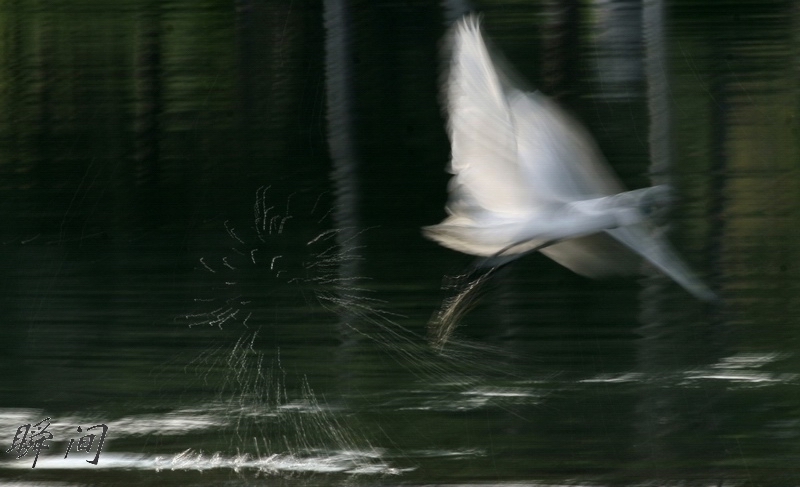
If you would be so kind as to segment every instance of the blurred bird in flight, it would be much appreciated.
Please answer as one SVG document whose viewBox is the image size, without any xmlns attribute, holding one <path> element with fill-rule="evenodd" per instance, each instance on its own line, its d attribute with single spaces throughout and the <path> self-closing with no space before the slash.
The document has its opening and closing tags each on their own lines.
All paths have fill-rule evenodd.
<svg viewBox="0 0 800 487">
<path fill-rule="evenodd" d="M 450 34 L 451 62 L 444 89 L 452 154 L 447 212 L 449 216 L 439 224 L 423 228 L 424 235 L 444 246 L 463 253 L 484 257 L 488 266 L 499 265 L 536 250 L 578 274 L 594 278 L 636 272 L 642 257 L 699 299 L 710 301 L 716 296 L 688 267 L 664 238 L 657 234 L 647 220 L 646 209 L 666 202 L 669 192 L 663 185 L 627 192 L 608 166 L 590 135 L 553 102 L 538 92 L 525 92 L 515 87 L 493 61 L 482 36 L 479 18 L 470 14 L 457 22 Z"/>
</svg>

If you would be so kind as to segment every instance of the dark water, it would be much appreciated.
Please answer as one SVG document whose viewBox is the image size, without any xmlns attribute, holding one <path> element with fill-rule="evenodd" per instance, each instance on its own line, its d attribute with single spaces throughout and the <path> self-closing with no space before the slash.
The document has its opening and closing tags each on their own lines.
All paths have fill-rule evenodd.
<svg viewBox="0 0 800 487">
<path fill-rule="evenodd" d="M 446 18 L 460 2 L 361 2 L 337 18 L 337 4 L 298 1 L 38 2 L 16 0 L 0 8 L 0 248 L 1 282 L 0 437 L 9 450 L 18 427 L 50 417 L 53 438 L 32 470 L 33 455 L 2 454 L 0 478 L 15 485 L 250 485 L 406 484 L 639 485 L 791 485 L 800 482 L 800 349 L 797 221 L 800 211 L 798 130 L 800 7 L 789 1 L 669 2 L 662 17 L 649 1 L 477 2 L 488 35 L 525 80 L 557 97 L 591 129 L 609 160 L 630 188 L 648 185 L 648 170 L 665 166 L 679 197 L 669 216 L 670 239 L 722 298 L 720 305 L 704 305 L 661 276 L 589 281 L 538 255 L 528 256 L 497 274 L 440 353 L 427 343 L 427 325 L 450 292 L 441 284 L 466 270 L 472 260 L 423 240 L 418 229 L 443 218 L 449 149 L 438 99 L 439 49 Z M 78 428 L 103 423 L 109 429 L 97 466 L 81 451 L 62 458 Z"/>
</svg>

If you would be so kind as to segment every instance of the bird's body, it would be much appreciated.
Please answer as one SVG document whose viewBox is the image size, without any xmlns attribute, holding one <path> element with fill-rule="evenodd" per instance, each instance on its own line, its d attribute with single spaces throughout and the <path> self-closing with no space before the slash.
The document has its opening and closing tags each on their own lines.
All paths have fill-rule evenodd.
<svg viewBox="0 0 800 487">
<path fill-rule="evenodd" d="M 543 94 L 516 89 L 496 67 L 483 40 L 478 19 L 468 15 L 458 22 L 452 32 L 452 61 L 445 88 L 452 154 L 450 170 L 453 174 L 449 187 L 448 216 L 441 224 L 423 228 L 425 235 L 444 246 L 464 253 L 500 260 L 510 260 L 536 249 L 579 274 L 595 277 L 635 271 L 642 256 L 700 299 L 713 299 L 714 295 L 683 262 L 666 240 L 653 234 L 642 208 L 665 195 L 663 186 L 627 192 L 605 162 L 598 148 L 586 131 Z"/>
</svg>

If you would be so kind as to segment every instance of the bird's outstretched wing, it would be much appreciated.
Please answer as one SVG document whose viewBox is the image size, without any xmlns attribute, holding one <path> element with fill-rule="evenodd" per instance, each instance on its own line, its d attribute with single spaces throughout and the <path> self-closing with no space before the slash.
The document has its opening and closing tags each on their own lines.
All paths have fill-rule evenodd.
<svg viewBox="0 0 800 487">
<path fill-rule="evenodd" d="M 482 37 L 478 17 L 466 15 L 451 32 L 452 60 L 445 87 L 452 155 L 450 170 L 453 174 L 449 187 L 448 216 L 441 224 L 423 228 L 425 235 L 445 246 L 464 253 L 507 260 L 537 249 L 577 273 L 592 277 L 634 271 L 641 256 L 700 299 L 713 299 L 714 295 L 694 274 L 663 237 L 654 233 L 635 203 L 625 207 L 604 206 L 607 197 L 625 192 L 624 188 L 607 165 L 590 135 L 552 101 L 538 93 L 527 93 L 511 85 L 498 70 Z M 636 202 L 635 197 L 618 200 Z"/>
<path fill-rule="evenodd" d="M 531 199 L 530 190 L 520 183 L 520 171 L 514 125 L 508 104 L 506 88 L 496 71 L 489 52 L 482 38 L 478 17 L 468 16 L 456 24 L 452 33 L 452 60 L 446 80 L 445 92 L 448 117 L 448 130 L 451 143 L 452 157 L 450 167 L 453 177 L 450 182 L 450 198 L 447 208 L 452 217 L 473 219 L 480 211 L 512 216 L 527 211 Z"/>
</svg>

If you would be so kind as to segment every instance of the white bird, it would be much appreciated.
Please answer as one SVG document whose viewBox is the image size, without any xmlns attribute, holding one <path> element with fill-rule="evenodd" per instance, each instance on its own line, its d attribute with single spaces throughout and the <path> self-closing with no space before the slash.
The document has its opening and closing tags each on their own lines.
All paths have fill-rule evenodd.
<svg viewBox="0 0 800 487">
<path fill-rule="evenodd" d="M 664 238 L 654 233 L 642 209 L 663 199 L 666 189 L 660 186 L 627 192 L 608 166 L 589 134 L 548 98 L 537 92 L 525 92 L 511 85 L 494 64 L 482 37 L 479 18 L 466 15 L 452 30 L 452 59 L 445 87 L 452 155 L 450 171 L 453 175 L 449 185 L 448 217 L 440 224 L 423 228 L 425 236 L 444 246 L 460 252 L 490 258 L 490 263 L 508 261 L 537 250 L 576 273 L 594 278 L 637 271 L 641 256 L 700 299 L 713 300 L 716 296 L 687 266 Z"/>
</svg>

